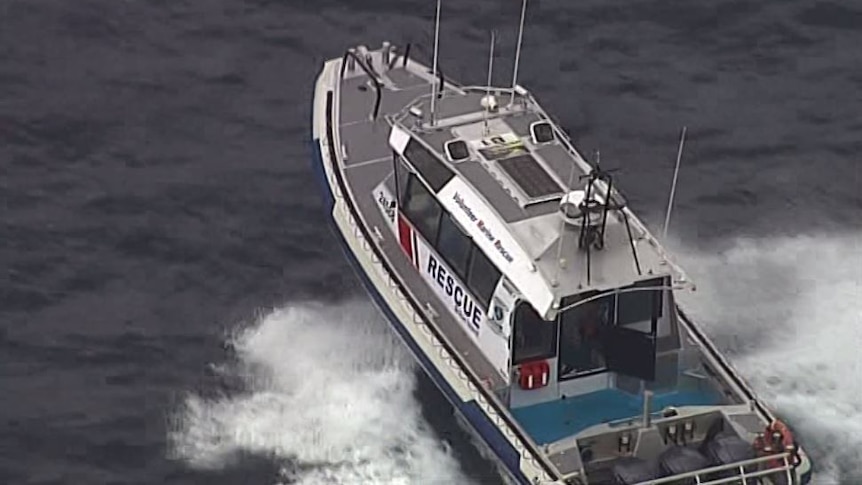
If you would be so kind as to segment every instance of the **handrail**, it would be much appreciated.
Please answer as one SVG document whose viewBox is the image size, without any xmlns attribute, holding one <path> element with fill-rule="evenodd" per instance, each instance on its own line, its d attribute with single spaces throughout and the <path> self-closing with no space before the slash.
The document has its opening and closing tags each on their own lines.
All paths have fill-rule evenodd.
<svg viewBox="0 0 862 485">
<path fill-rule="evenodd" d="M 405 107 L 395 113 L 384 115 L 394 122 L 400 122 L 412 115 L 410 109 L 420 102 L 432 97 L 432 93 L 423 93 L 415 97 L 405 104 Z M 459 91 L 465 93 L 473 91 L 480 91 L 485 92 L 488 87 L 474 86 L 458 86 L 450 82 L 449 85 L 454 87 L 450 90 Z M 504 94 L 512 89 L 493 86 L 491 88 Z M 501 117 L 507 114 L 501 111 L 488 117 L 490 119 Z M 470 119 L 460 116 L 458 124 L 468 123 L 464 119 Z M 409 129 L 405 127 L 405 130 L 415 132 L 416 128 Z M 508 113 L 517 111 L 507 107 Z M 482 115 L 476 114 L 477 119 L 481 119 Z"/>
<path fill-rule="evenodd" d="M 408 62 L 411 47 L 411 43 L 407 43 L 404 54 L 403 55 L 403 60 L 402 67 L 406 67 Z"/>
<path fill-rule="evenodd" d="M 378 115 L 381 102 L 381 86 L 376 76 L 370 68 L 365 63 L 365 61 L 358 56 L 351 50 L 346 50 L 343 57 L 340 72 L 340 78 L 343 80 L 348 57 L 352 57 L 360 66 L 374 83 L 376 92 L 376 99 L 374 109 L 372 115 L 372 120 L 376 121 Z"/>
<path fill-rule="evenodd" d="M 676 312 L 686 329 L 693 334 L 698 342 L 705 347 L 718 364 L 724 370 L 732 384 L 737 387 L 737 390 L 746 397 L 760 413 L 771 421 L 775 418 L 772 412 L 763 406 L 757 397 L 755 396 L 750 387 L 739 375 L 724 355 L 717 350 L 715 346 L 692 321 L 679 305 L 676 305 Z"/>
<path fill-rule="evenodd" d="M 460 86 L 450 81 L 449 84 L 455 87 L 455 91 L 469 92 L 474 91 L 481 92 L 485 92 L 489 89 L 505 94 L 512 91 L 512 88 L 507 87 L 493 86 L 469 85 L 471 86 Z M 415 105 L 418 101 L 433 96 L 429 93 L 424 93 L 417 96 L 411 100 L 400 110 L 398 112 L 391 115 L 393 119 L 400 120 L 404 118 L 410 114 L 410 108 Z"/>
<path fill-rule="evenodd" d="M 717 485 L 731 483 L 738 483 L 741 479 L 743 484 L 748 484 L 747 480 L 772 475 L 777 476 L 783 472 L 787 478 L 788 483 L 794 483 L 791 472 L 792 468 L 788 460 L 790 453 L 784 452 L 777 454 L 764 456 L 723 465 L 715 466 L 698 470 L 638 483 L 637 485 L 659 485 L 677 482 L 687 478 L 694 478 L 699 485 Z M 702 482 L 703 475 L 710 475 L 714 473 L 730 471 L 735 469 L 739 472 L 730 476 Z M 783 465 L 747 472 L 746 467 L 768 463 L 777 460 L 783 461 Z"/>
<path fill-rule="evenodd" d="M 442 98 L 442 93 L 445 86 L 444 77 L 443 72 L 438 61 L 437 66 L 437 70 L 439 82 L 437 93 L 437 97 L 438 99 Z M 406 43 L 404 58 L 403 62 L 403 66 L 406 67 L 407 62 L 411 47 L 411 43 Z M 416 45 L 421 47 L 421 43 Z"/>
<path fill-rule="evenodd" d="M 613 288 L 609 290 L 602 291 L 592 296 L 577 301 L 557 310 L 558 313 L 563 313 L 576 307 L 605 297 L 609 295 L 645 291 L 670 291 L 678 289 L 680 288 L 672 285 L 657 285 L 655 286 L 642 286 L 622 288 Z M 649 280 L 641 280 L 645 282 Z"/>
</svg>

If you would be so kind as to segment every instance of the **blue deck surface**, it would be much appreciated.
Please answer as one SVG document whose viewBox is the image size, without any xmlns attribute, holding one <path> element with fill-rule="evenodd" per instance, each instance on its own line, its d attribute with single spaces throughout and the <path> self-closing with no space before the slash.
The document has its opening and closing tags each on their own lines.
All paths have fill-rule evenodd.
<svg viewBox="0 0 862 485">
<path fill-rule="evenodd" d="M 596 424 L 641 415 L 643 407 L 642 396 L 628 393 L 615 389 L 608 389 L 511 410 L 514 416 L 538 444 L 549 443 L 577 433 Z M 652 409 L 657 411 L 669 406 L 704 405 L 713 405 L 722 403 L 720 397 L 714 393 L 693 391 L 674 391 L 653 394 Z"/>
</svg>

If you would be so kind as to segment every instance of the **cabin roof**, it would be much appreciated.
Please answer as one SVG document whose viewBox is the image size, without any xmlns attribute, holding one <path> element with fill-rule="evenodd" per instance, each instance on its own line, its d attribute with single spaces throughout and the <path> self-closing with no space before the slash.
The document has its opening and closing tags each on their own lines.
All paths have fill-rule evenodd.
<svg viewBox="0 0 862 485">
<path fill-rule="evenodd" d="M 526 90 L 459 86 L 446 81 L 441 94 L 434 102 L 434 120 L 430 117 L 432 106 L 431 82 L 437 79 L 413 63 L 414 80 L 425 79 L 428 88 L 399 112 L 386 118 L 392 128 L 389 139 L 390 146 L 408 161 L 436 194 L 442 205 L 541 314 L 552 315 L 561 298 L 580 293 L 624 287 L 638 281 L 662 275 L 671 276 L 675 284 L 685 284 L 685 274 L 669 261 L 660 245 L 628 208 L 608 211 L 602 249 L 586 251 L 579 246 L 580 227 L 564 222 L 560 203 L 567 194 L 585 187 L 585 177 L 593 168 L 580 154 L 566 135 Z M 598 181 L 591 190 L 602 201 L 606 196 L 607 184 Z M 489 94 L 496 100 L 496 109 L 486 109 Z M 611 200 L 624 201 L 614 188 Z M 456 144 L 447 153 L 447 143 L 459 140 Z"/>
</svg>

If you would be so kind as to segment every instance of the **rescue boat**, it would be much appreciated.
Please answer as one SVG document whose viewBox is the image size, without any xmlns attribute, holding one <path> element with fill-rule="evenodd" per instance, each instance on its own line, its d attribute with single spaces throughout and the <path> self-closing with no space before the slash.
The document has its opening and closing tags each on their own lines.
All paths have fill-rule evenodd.
<svg viewBox="0 0 862 485">
<path fill-rule="evenodd" d="M 316 83 L 313 110 L 313 163 L 328 213 L 346 255 L 381 312 L 446 398 L 481 450 L 498 465 L 503 481 L 522 484 L 620 484 L 720 483 L 803 484 L 810 480 L 811 461 L 787 425 L 774 414 L 676 302 L 675 295 L 695 286 L 629 206 L 616 185 L 613 173 L 586 159 L 530 91 L 515 81 L 508 87 L 461 85 L 443 75 L 435 53 L 431 67 L 410 55 L 411 45 L 401 47 L 385 42 L 378 48 L 354 47 L 324 63 Z"/>
</svg>

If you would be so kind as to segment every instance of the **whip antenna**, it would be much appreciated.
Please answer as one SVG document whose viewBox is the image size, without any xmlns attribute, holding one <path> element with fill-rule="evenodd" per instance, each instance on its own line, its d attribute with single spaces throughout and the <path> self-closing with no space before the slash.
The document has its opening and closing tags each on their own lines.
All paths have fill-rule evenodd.
<svg viewBox="0 0 862 485">
<path fill-rule="evenodd" d="M 517 83 L 520 55 L 523 36 L 523 32 L 525 20 L 525 16 L 527 4 L 527 0 L 523 0 L 521 12 L 520 23 L 514 65 L 513 79 L 511 89 L 512 89 L 510 101 L 510 104 L 514 102 L 515 92 L 515 88 Z"/>
<path fill-rule="evenodd" d="M 440 20 L 441 4 L 442 0 L 438 0 L 436 9 L 435 32 L 433 64 L 433 75 L 434 81 L 432 81 L 432 94 L 430 110 L 430 123 L 433 127 L 435 123 L 435 109 L 437 94 L 437 88 L 436 84 L 438 56 L 439 38 Z"/>
<path fill-rule="evenodd" d="M 664 223 L 663 234 L 663 238 L 666 239 L 674 199 L 682 153 L 686 134 L 686 127 L 684 126 L 682 130 L 675 167 L 671 189 Z"/>
</svg>

